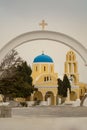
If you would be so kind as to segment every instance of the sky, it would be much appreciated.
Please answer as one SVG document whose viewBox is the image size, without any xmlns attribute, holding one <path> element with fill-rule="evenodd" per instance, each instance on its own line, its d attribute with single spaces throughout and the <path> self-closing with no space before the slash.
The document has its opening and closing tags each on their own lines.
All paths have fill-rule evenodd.
<svg viewBox="0 0 87 130">
<path fill-rule="evenodd" d="M 46 30 L 54 31 L 63 33 L 68 35 L 79 41 L 81 43 L 87 48 L 87 35 L 86 37 L 87 31 L 87 0 L 0 0 L 0 49 L 7 43 L 15 37 L 21 34 L 28 32 L 37 30 L 41 30 L 41 28 L 39 24 L 43 18 L 48 24 L 46 28 Z M 66 53 L 71 49 L 66 46 L 60 43 L 58 43 L 51 41 L 47 41 L 37 40 L 39 41 L 35 41 L 24 44 L 16 48 L 16 49 L 19 53 L 20 56 L 25 60 L 32 66 L 33 59 L 38 55 L 40 55 L 44 50 L 44 53 L 50 56 L 53 60 L 55 64 L 55 72 L 58 72 L 58 76 L 62 76 L 64 72 L 64 63 L 66 59 Z M 82 82 L 86 82 L 87 84 L 87 68 L 82 60 L 78 55 L 76 52 L 77 57 L 78 65 L 80 81 Z"/>
</svg>

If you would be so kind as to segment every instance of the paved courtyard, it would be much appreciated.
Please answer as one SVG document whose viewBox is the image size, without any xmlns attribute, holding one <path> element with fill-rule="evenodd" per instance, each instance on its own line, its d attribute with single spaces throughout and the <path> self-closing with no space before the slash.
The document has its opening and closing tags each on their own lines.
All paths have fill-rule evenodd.
<svg viewBox="0 0 87 130">
<path fill-rule="evenodd" d="M 36 107 L 31 107 L 17 108 L 13 108 L 12 111 L 12 115 L 14 116 L 18 116 L 31 117 L 29 116 L 36 117 L 87 117 L 87 107 L 79 107 L 65 106 L 34 106 Z"/>
<path fill-rule="evenodd" d="M 43 107 L 35 106 L 37 107 L 20 108 L 13 108 L 12 111 L 12 118 L 0 118 L 0 130 L 87 130 L 87 107 L 68 107 L 64 106 L 58 107 L 59 106 L 51 107 Z"/>
</svg>

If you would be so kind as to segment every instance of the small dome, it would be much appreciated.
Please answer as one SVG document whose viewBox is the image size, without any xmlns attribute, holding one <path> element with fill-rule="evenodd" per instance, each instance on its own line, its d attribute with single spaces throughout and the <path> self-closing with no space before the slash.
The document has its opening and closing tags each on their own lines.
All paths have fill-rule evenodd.
<svg viewBox="0 0 87 130">
<path fill-rule="evenodd" d="M 52 58 L 50 56 L 46 55 L 43 53 L 42 54 L 36 57 L 35 58 L 33 62 L 33 63 L 38 62 L 53 62 Z"/>
</svg>

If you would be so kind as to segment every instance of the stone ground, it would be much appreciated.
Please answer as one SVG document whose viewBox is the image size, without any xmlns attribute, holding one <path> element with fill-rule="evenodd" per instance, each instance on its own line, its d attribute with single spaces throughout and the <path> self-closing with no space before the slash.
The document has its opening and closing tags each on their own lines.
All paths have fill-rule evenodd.
<svg viewBox="0 0 87 130">
<path fill-rule="evenodd" d="M 13 116 L 20 116 L 29 117 L 31 116 L 34 117 L 32 116 L 36 117 L 34 116 L 39 117 L 87 117 L 87 107 L 79 107 L 65 106 L 50 106 L 52 107 L 48 106 L 37 106 L 33 107 L 19 108 L 13 108 L 12 113 Z"/>
<path fill-rule="evenodd" d="M 12 111 L 12 118 L 0 118 L 0 130 L 87 130 L 87 107 L 79 107 L 63 106 L 47 107 L 43 107 L 35 106 L 37 107 L 20 108 L 13 108 Z"/>
</svg>

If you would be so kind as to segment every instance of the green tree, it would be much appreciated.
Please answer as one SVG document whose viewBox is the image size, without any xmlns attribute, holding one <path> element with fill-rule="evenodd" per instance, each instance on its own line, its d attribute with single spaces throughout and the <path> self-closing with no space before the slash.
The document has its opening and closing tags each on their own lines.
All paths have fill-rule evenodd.
<svg viewBox="0 0 87 130">
<path fill-rule="evenodd" d="M 4 58 L 0 64 L 0 79 L 4 78 L 8 78 L 9 76 L 9 78 L 13 76 L 15 72 L 15 68 L 23 62 L 23 61 L 19 55 L 18 57 L 18 52 L 14 50 L 13 50 L 9 52 Z"/>
<path fill-rule="evenodd" d="M 27 65 L 27 62 L 22 62 L 22 64 L 17 66 L 17 73 L 16 73 L 19 79 L 19 77 L 22 77 L 24 81 L 30 83 L 28 84 L 32 85 L 32 77 L 31 76 L 32 72 L 31 67 Z"/>
<path fill-rule="evenodd" d="M 69 80 L 66 74 L 65 74 L 63 78 L 63 85 L 65 89 L 66 87 L 67 89 L 66 90 L 67 93 L 67 90 L 68 88 L 69 89 L 70 94 L 71 92 L 71 85 Z M 67 95 L 68 94 L 66 94 L 66 95 Z"/>
<path fill-rule="evenodd" d="M 19 97 L 25 97 L 25 98 L 30 95 L 31 95 L 32 92 L 33 94 L 34 88 L 32 85 L 32 79 L 31 75 L 32 71 L 30 67 L 31 66 L 28 66 L 26 62 L 21 63 L 23 64 L 17 66 L 17 71 L 15 76 L 17 76 L 15 78 L 16 80 L 14 84 L 18 91 L 19 90 L 20 90 L 17 94 L 16 96 Z"/>
<path fill-rule="evenodd" d="M 6 99 L 8 96 L 11 100 L 14 96 L 15 98 L 15 93 L 16 89 L 15 91 L 13 83 L 16 81 L 12 78 L 14 77 L 10 78 L 4 78 L 0 80 L 0 94 L 3 94 L 4 96 L 4 101 L 6 101 Z"/>
<path fill-rule="evenodd" d="M 33 94 L 34 88 L 32 85 L 32 79 L 31 75 L 32 71 L 30 67 L 30 66 L 27 65 L 27 62 L 22 61 L 24 60 L 18 60 L 20 59 L 17 54 L 19 54 L 14 52 L 16 51 L 14 51 L 10 54 L 10 57 L 14 57 L 15 58 L 9 58 L 9 54 L 5 59 L 1 65 L 1 70 L 2 72 L 0 80 L 0 93 L 4 95 L 6 101 L 6 97 L 12 98 L 17 97 L 22 97 L 26 98 L 26 97 L 31 95 L 32 92 Z M 10 65 L 10 61 L 14 63 L 12 63 Z M 13 59 L 14 60 L 11 60 L 9 59 Z M 11 56 L 12 53 L 13 56 Z M 17 59 L 16 57 L 17 55 Z M 9 60 L 9 62 L 7 61 Z M 3 66 L 4 64 L 4 68 Z M 15 53 L 15 56 L 14 55 Z"/>
<path fill-rule="evenodd" d="M 66 74 L 65 74 L 63 78 L 63 82 L 61 79 L 58 79 L 58 95 L 60 95 L 62 97 L 67 97 L 68 88 L 71 94 L 71 86 L 68 78 Z"/>
<path fill-rule="evenodd" d="M 58 80 L 58 95 L 63 96 L 63 82 L 59 77 Z"/>
<path fill-rule="evenodd" d="M 4 95 L 5 97 L 5 101 L 6 99 L 6 97 L 12 98 L 17 97 L 21 97 L 25 98 L 31 95 L 35 89 L 34 88 L 32 85 L 32 79 L 31 75 L 32 71 L 30 67 L 31 66 L 28 66 L 26 62 L 22 62 L 22 64 L 17 66 L 15 70 L 15 74 L 11 77 L 1 79 L 0 82 L 0 93 Z"/>
</svg>

